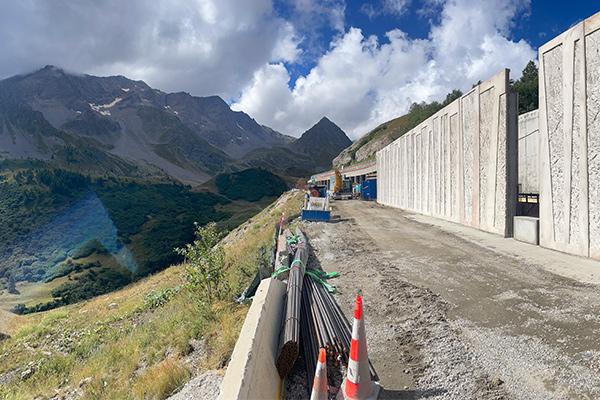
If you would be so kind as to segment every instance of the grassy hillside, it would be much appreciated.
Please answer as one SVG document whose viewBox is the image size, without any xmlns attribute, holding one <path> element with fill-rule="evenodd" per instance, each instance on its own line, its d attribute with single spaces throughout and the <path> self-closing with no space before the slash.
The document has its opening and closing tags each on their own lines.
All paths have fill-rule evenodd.
<svg viewBox="0 0 600 400">
<path fill-rule="evenodd" d="M 270 148 L 264 148 L 256 149 L 248 153 L 242 161 L 249 166 L 256 168 L 260 168 L 275 172 L 283 176 L 296 177 L 306 177 L 320 170 L 309 155 L 303 154 L 286 147 L 274 147 Z"/>
<path fill-rule="evenodd" d="M 218 222 L 219 227 L 224 230 L 231 230 L 258 213 L 270 204 L 280 195 L 295 183 L 289 177 L 285 179 L 266 170 L 258 168 L 252 168 L 237 172 L 218 175 L 195 190 L 205 191 L 226 197 L 230 202 L 217 205 L 214 209 L 231 216 Z"/>
<path fill-rule="evenodd" d="M 407 114 L 383 123 L 363 136 L 339 154 L 333 161 L 334 167 L 338 168 L 369 160 L 374 159 L 376 152 L 406 133 L 447 105 L 462 95 L 462 91 L 454 90 L 446 96 L 446 99 L 441 103 L 435 101 L 430 103 L 413 103 L 410 108 Z"/>
<path fill-rule="evenodd" d="M 232 200 L 244 200 L 250 202 L 257 201 L 265 197 L 274 197 L 278 196 L 287 190 L 287 184 L 282 178 L 264 169 L 252 168 L 238 172 L 227 174 L 221 174 L 216 176 L 215 183 L 219 193 Z"/>
<path fill-rule="evenodd" d="M 193 240 L 193 223 L 205 224 L 210 221 L 223 221 L 233 216 L 220 207 L 230 203 L 228 199 L 213 193 L 191 191 L 190 187 L 179 184 L 111 178 L 91 178 L 77 173 L 35 165 L 0 170 L 0 224 L 4 229 L 0 230 L 0 291 L 6 288 L 10 276 L 18 282 L 50 282 L 53 278 L 68 275 L 69 281 L 52 291 L 53 303 L 39 306 L 38 310 L 73 302 L 112 290 L 183 259 L 172 250 Z M 80 254 L 91 242 L 98 242 L 104 251 L 94 251 L 82 258 Z M 1 304 L 3 308 L 19 298 L 14 296 Z M 60 274 L 69 264 L 72 271 Z M 23 295 L 23 304 L 33 299 Z M 41 287 L 29 292 L 45 292 Z M 40 296 L 40 302 L 47 300 L 46 296 Z"/>
<path fill-rule="evenodd" d="M 192 374 L 203 370 L 223 367 L 229 358 L 245 316 L 247 306 L 238 305 L 232 299 L 205 304 L 202 293 L 193 292 L 182 285 L 185 268 L 180 264 L 145 278 L 118 291 L 80 303 L 41 313 L 21 317 L 10 324 L 11 338 L 0 342 L 0 398 L 13 400 L 51 397 L 55 395 L 92 399 L 163 399 L 189 379 Z M 276 202 L 233 231 L 222 241 L 226 250 L 227 279 L 234 293 L 239 293 L 257 269 L 258 249 L 271 241 L 274 226 L 283 211 L 289 216 L 299 213 L 302 200 L 301 192 L 293 191 L 285 194 Z"/>
</svg>

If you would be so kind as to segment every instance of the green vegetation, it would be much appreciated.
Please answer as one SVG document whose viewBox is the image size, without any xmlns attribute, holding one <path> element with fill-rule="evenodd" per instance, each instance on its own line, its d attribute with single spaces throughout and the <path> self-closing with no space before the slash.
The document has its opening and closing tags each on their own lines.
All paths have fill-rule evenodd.
<svg viewBox="0 0 600 400">
<path fill-rule="evenodd" d="M 40 303 L 34 306 L 28 307 L 23 304 L 18 304 L 12 311 L 17 314 L 26 314 L 49 310 L 66 305 L 89 299 L 95 296 L 113 291 L 122 287 L 131 282 L 131 274 L 127 271 L 122 271 L 115 269 L 106 267 L 102 267 L 97 263 L 82 265 L 81 268 L 87 268 L 84 272 L 75 276 L 72 281 L 65 282 L 50 292 L 54 300 L 44 303 Z M 82 269 L 74 269 L 74 272 L 78 272 Z"/>
<path fill-rule="evenodd" d="M 24 169 L 10 174 L 6 174 L 0 185 L 0 191 L 2 195 L 0 199 L 0 225 L 4 227 L 0 231 L 0 248 L 4 248 L 15 241 L 26 237 L 36 228 L 49 222 L 53 214 L 80 197 L 90 181 L 71 179 L 73 174 L 63 171 L 54 173 L 46 170 L 36 170 Z M 72 186 L 68 194 L 65 194 L 66 188 L 70 183 Z"/>
<path fill-rule="evenodd" d="M 58 278 L 71 275 L 73 273 L 77 273 L 82 271 L 86 269 L 102 267 L 98 261 L 89 262 L 85 263 L 76 262 L 72 259 L 68 259 L 61 263 L 54 269 L 53 269 L 45 280 L 45 282 L 50 282 Z"/>
<path fill-rule="evenodd" d="M 428 103 L 424 102 L 418 103 L 413 103 L 410 107 L 408 113 L 400 117 L 387 122 L 377 127 L 362 137 L 348 149 L 351 161 L 347 165 L 363 160 L 357 160 L 356 154 L 359 149 L 367 144 L 384 136 L 389 136 L 390 142 L 405 134 L 425 120 L 443 108 L 462 96 L 462 91 L 455 89 L 447 94 L 445 99 L 442 103 L 435 101 Z"/>
<path fill-rule="evenodd" d="M 221 174 L 216 177 L 215 182 L 219 192 L 221 194 L 232 200 L 244 200 L 254 202 L 266 197 L 274 197 L 278 196 L 288 189 L 287 185 L 283 179 L 276 175 L 266 170 L 258 168 L 251 168 L 242 171 L 229 174 Z"/>
<path fill-rule="evenodd" d="M 154 290 L 149 293 L 145 296 L 144 303 L 144 308 L 148 309 L 152 309 L 156 308 L 161 307 L 169 302 L 174 296 L 178 294 L 182 287 L 183 286 L 177 286 L 172 288 L 171 287 L 158 290 Z"/>
<path fill-rule="evenodd" d="M 84 273 L 75 277 L 73 282 L 65 283 L 52 291 L 52 295 L 66 304 L 70 304 L 93 297 L 99 294 L 103 294 L 114 290 L 124 286 L 130 282 L 130 275 L 127 271 L 119 272 L 109 268 L 100 268 L 99 270 L 93 269 L 86 270 Z"/>
<path fill-rule="evenodd" d="M 91 177 L 41 164 L 0 163 L 0 189 L 4 193 L 0 200 L 0 224 L 8 228 L 0 231 L 0 287 L 7 286 L 9 280 L 50 283 L 60 278 L 69 278 L 47 291 L 38 291 L 43 295 L 38 302 L 13 300 L 14 311 L 23 314 L 41 311 L 83 300 L 114 290 L 140 278 L 181 262 L 188 254 L 174 251 L 195 240 L 194 222 L 198 229 L 210 222 L 217 222 L 220 229 L 231 229 L 258 212 L 269 200 L 283 192 L 288 187 L 281 178 L 265 170 L 252 169 L 216 177 L 215 185 L 220 193 L 198 192 L 185 185 L 108 177 Z M 125 264 L 127 257 L 117 259 L 114 255 L 123 253 L 130 254 L 131 263 Z M 70 215 L 81 215 L 75 221 Z M 84 240 L 74 238 L 82 235 Z"/>
<path fill-rule="evenodd" d="M 30 312 L 70 303 L 115 289 L 141 277 L 182 261 L 183 257 L 175 252 L 173 248 L 180 247 L 194 239 L 194 221 L 200 225 L 229 218 L 230 214 L 221 208 L 231 201 L 213 193 L 192 191 L 191 187 L 173 183 L 160 183 L 112 178 L 93 178 L 65 170 L 24 164 L 0 164 L 0 193 L 0 223 L 5 229 L 0 230 L 0 286 L 7 286 L 9 278 L 18 281 L 50 281 L 59 277 L 75 275 L 76 279 L 52 293 L 52 301 L 32 307 L 20 308 L 20 312 Z M 134 264 L 126 266 L 132 271 L 126 273 L 115 259 L 107 254 L 120 252 L 124 245 L 131 254 Z M 81 243 L 72 232 L 78 229 L 87 241 Z M 79 214 L 83 217 L 73 221 L 69 216 Z M 110 249 L 102 244 L 108 242 Z M 114 278 L 114 284 L 107 283 Z"/>
<path fill-rule="evenodd" d="M 236 304 L 232 296 L 209 302 L 201 290 L 195 290 L 185 283 L 185 266 L 175 266 L 135 282 L 120 290 L 82 302 L 46 312 L 22 316 L 11 326 L 10 337 L 0 342 L 0 375 L 4 381 L 0 388 L 0 398 L 14 400 L 56 397 L 70 398 L 76 387 L 83 399 L 164 399 L 183 384 L 190 377 L 192 369 L 221 369 L 229 360 L 247 311 L 246 306 Z M 220 242 L 225 252 L 225 265 L 224 278 L 233 293 L 237 293 L 250 282 L 257 269 L 258 249 L 271 244 L 274 226 L 283 211 L 289 217 L 298 213 L 302 203 L 302 193 L 292 191 L 235 230 Z M 189 364 L 188 357 L 193 349 L 190 341 L 202 339 L 202 351 L 190 358 L 194 364 Z M 32 372 L 24 379 L 20 379 L 20 372 L 29 367 Z M 251 226 L 258 226 L 251 235 L 247 234 Z"/>
<path fill-rule="evenodd" d="M 101 242 L 96 239 L 92 239 L 83 244 L 84 245 L 71 252 L 71 258 L 75 260 L 83 258 L 88 257 L 93 254 L 105 254 L 109 251 L 103 246 Z"/>
<path fill-rule="evenodd" d="M 209 302 L 225 299 L 230 293 L 230 288 L 225 278 L 225 253 L 223 248 L 220 243 L 222 236 L 218 231 L 215 223 L 210 223 L 205 226 L 196 226 L 196 238 L 193 243 L 185 245 L 185 247 L 177 249 L 177 253 L 185 257 L 186 269 L 186 284 L 191 290 L 205 294 L 205 299 Z"/>
<path fill-rule="evenodd" d="M 119 237 L 133 253 L 138 266 L 135 276 L 143 276 L 162 269 L 167 265 L 178 263 L 183 259 L 172 250 L 192 241 L 194 237 L 193 222 L 203 225 L 212 221 L 219 221 L 230 216 L 226 213 L 216 210 L 215 206 L 229 203 L 227 199 L 211 193 L 190 191 L 191 187 L 174 184 L 141 184 L 133 182 L 104 182 L 96 187 L 96 192 L 116 227 Z"/>
<path fill-rule="evenodd" d="M 521 78 L 513 83 L 513 89 L 519 94 L 519 114 L 524 113 L 538 109 L 539 105 L 538 80 L 538 69 L 534 61 L 530 61 L 523 70 Z"/>
<path fill-rule="evenodd" d="M 16 288 L 16 282 L 12 274 L 8 277 L 7 289 L 9 294 L 19 294 L 18 290 Z"/>
</svg>

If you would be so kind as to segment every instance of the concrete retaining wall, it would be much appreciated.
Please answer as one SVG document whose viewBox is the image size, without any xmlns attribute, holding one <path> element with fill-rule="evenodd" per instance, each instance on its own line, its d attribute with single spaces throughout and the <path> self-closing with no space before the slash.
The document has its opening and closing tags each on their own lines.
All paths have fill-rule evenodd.
<svg viewBox="0 0 600 400">
<path fill-rule="evenodd" d="M 239 338 L 236 344 L 224 378 L 221 387 L 219 399 L 223 400 L 244 399 L 279 399 L 280 380 L 275 364 L 278 349 L 279 337 L 286 285 L 281 281 L 273 279 L 265 279 L 260 283 L 243 325 Z"/>
<path fill-rule="evenodd" d="M 516 206 L 517 176 L 517 97 L 508 90 L 509 70 L 503 70 L 487 81 L 482 83 L 377 153 L 378 189 L 378 203 L 445 219 L 510 237 Z"/>
<path fill-rule="evenodd" d="M 539 173 L 539 140 L 538 117 L 538 109 L 518 116 L 518 175 L 519 193 L 535 194 L 539 194 L 539 183 L 538 179 Z"/>
<path fill-rule="evenodd" d="M 539 48 L 540 73 L 539 77 L 540 93 L 539 125 L 540 133 L 540 244 L 545 247 L 579 255 L 600 259 L 600 118 L 596 118 L 600 112 L 600 12 L 573 27 Z"/>
</svg>

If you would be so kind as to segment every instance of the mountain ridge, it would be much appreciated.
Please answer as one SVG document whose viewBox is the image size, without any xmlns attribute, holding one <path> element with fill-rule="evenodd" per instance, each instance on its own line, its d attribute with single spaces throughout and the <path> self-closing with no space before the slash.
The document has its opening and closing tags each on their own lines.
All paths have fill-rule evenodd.
<svg viewBox="0 0 600 400">
<path fill-rule="evenodd" d="M 306 154 L 310 154 L 318 167 L 323 168 L 329 168 L 333 159 L 344 149 L 351 145 L 352 141 L 347 137 L 346 133 L 327 117 L 325 116 L 309 129 L 303 133 L 301 137 L 290 145 L 290 149 Z"/>
<path fill-rule="evenodd" d="M 331 167 L 333 159 L 346 148 L 352 144 L 346 133 L 327 117 L 323 117 L 298 138 L 284 147 L 278 146 L 268 149 L 257 149 L 251 152 L 246 156 L 245 161 L 252 166 L 274 170 L 287 175 L 307 176 Z"/>
<path fill-rule="evenodd" d="M 187 184 L 201 184 L 217 174 L 233 172 L 247 168 L 265 168 L 277 173 L 296 177 L 306 176 L 330 165 L 331 159 L 351 142 L 340 128 L 325 116 L 298 139 L 280 133 L 255 121 L 252 117 L 240 111 L 233 111 L 220 96 L 197 97 L 185 92 L 168 93 L 152 88 L 142 80 L 132 80 L 121 75 L 102 77 L 68 72 L 58 67 L 49 65 L 41 69 L 0 80 L 0 159 L 37 159 L 51 162 L 59 166 L 101 175 L 104 170 L 116 175 L 143 177 L 173 178 Z"/>
</svg>

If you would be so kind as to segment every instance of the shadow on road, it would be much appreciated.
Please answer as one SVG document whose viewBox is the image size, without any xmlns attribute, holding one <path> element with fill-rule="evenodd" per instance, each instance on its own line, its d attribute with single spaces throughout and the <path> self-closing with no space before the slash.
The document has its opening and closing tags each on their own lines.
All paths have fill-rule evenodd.
<svg viewBox="0 0 600 400">
<path fill-rule="evenodd" d="M 378 398 L 383 399 L 405 400 L 420 399 L 425 399 L 436 396 L 439 396 L 447 393 L 447 390 L 443 388 L 437 388 L 422 390 L 387 390 L 383 387 Z"/>
</svg>

